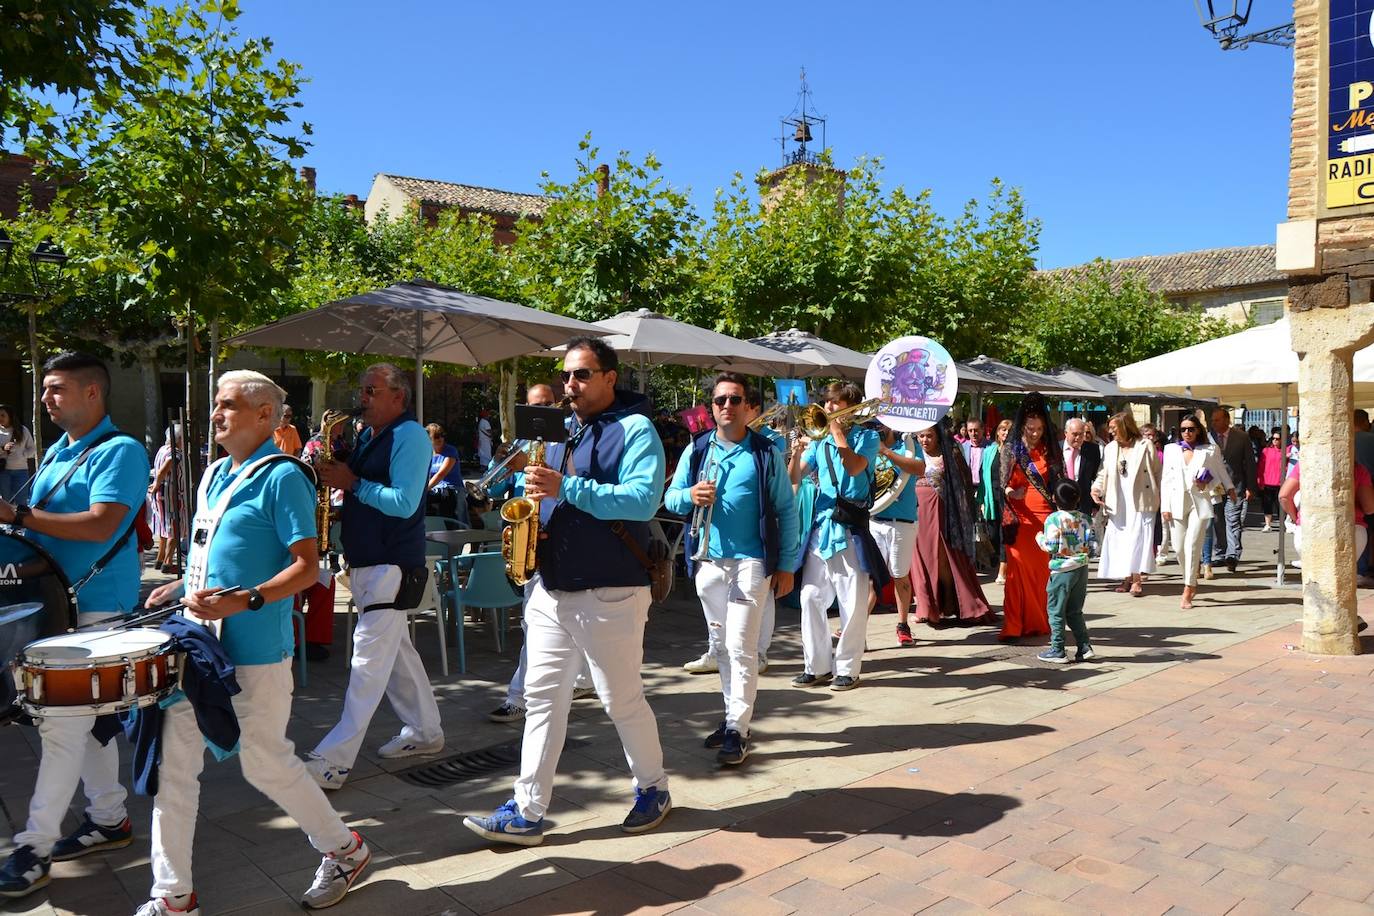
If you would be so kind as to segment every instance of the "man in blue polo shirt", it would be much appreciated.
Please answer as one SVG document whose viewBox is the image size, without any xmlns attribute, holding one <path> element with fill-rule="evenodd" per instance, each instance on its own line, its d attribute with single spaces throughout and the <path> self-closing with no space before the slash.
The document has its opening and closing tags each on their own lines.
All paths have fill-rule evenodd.
<svg viewBox="0 0 1374 916">
<path fill-rule="evenodd" d="M 729 372 L 716 376 L 712 400 L 715 430 L 700 434 L 683 453 L 665 497 L 665 507 L 676 514 L 703 513 L 700 531 L 688 530 L 685 547 L 710 633 L 724 696 L 725 718 L 705 742 L 707 748 L 718 748 L 717 762 L 736 766 L 748 757 L 750 728 L 758 684 L 758 637 L 768 593 L 790 593 L 800 558 L 799 530 L 792 486 L 781 455 L 769 438 L 748 429 L 751 393 L 745 377 Z"/>
<path fill-rule="evenodd" d="M 102 570 L 76 590 L 82 624 L 135 609 L 138 598 L 140 570 L 132 510 L 142 511 L 149 473 L 148 456 L 140 443 L 116 430 L 106 411 L 111 381 L 105 364 L 92 356 L 68 352 L 49 359 L 44 368 L 42 401 L 53 421 L 65 432 L 43 460 L 27 502 L 0 501 L 0 521 L 22 529 L 51 554 L 73 585 L 83 578 L 118 545 Z M 42 755 L 25 829 L 14 836 L 15 850 L 0 869 L 0 895 L 18 898 L 48 884 L 50 863 L 129 845 L 134 837 L 124 804 L 127 793 L 118 780 L 118 750 L 113 741 L 103 746 L 90 734 L 93 717 L 45 717 L 39 721 Z M 60 828 L 79 781 L 88 797 L 85 821 L 75 832 L 60 840 Z"/>
<path fill-rule="evenodd" d="M 219 381 L 212 418 L 216 441 L 230 456 L 207 469 L 198 494 L 186 579 L 157 588 L 147 600 L 151 608 L 181 597 L 190 613 L 215 629 L 234 667 L 241 691 L 232 698 L 241 733 L 239 758 L 245 778 L 297 822 L 323 857 L 313 884 L 302 897 L 302 906 L 316 910 L 340 901 L 368 865 L 371 853 L 362 838 L 342 823 L 285 736 L 293 690 L 291 663 L 294 647 L 291 617 L 293 596 L 315 580 L 318 568 L 314 485 L 299 462 L 286 458 L 273 442 L 272 431 L 281 418 L 285 392 L 264 375 L 251 371 L 226 372 Z M 158 790 L 155 800 L 152 838 L 153 896 L 136 915 L 198 914 L 191 860 L 205 746 L 190 702 L 178 702 L 164 711 Z"/>
<path fill-rule="evenodd" d="M 341 789 L 355 761 L 373 715 L 385 695 L 402 723 L 402 731 L 377 751 L 383 759 L 436 754 L 444 747 L 444 735 L 432 686 L 408 633 L 406 609 L 417 606 L 401 587 L 428 584 L 424 516 L 424 496 L 433 449 L 428 434 L 410 410 L 410 384 L 407 375 L 390 363 L 369 366 L 361 380 L 362 421 L 367 424 L 347 462 L 323 462 L 317 470 L 324 484 L 345 491 L 340 527 L 343 552 L 349 571 L 350 589 L 360 616 L 354 632 L 350 674 L 341 719 L 311 753 L 307 766 L 322 788 Z"/>
<path fill-rule="evenodd" d="M 804 472 L 817 471 L 817 496 L 804 550 L 801 596 L 805 670 L 792 680 L 796 686 L 818 686 L 829 679 L 831 690 L 842 691 L 857 687 L 865 644 L 871 576 L 886 578 L 886 572 L 871 569 L 862 539 L 872 537 L 863 527 L 844 524 L 834 516 L 839 497 L 865 507 L 871 505 L 872 482 L 878 451 L 878 435 L 854 423 L 847 431 L 841 423 L 831 420 L 823 437 L 811 443 L 803 439 L 805 452 L 794 451 L 790 466 L 793 482 L 800 484 Z M 835 383 L 823 390 L 822 401 L 827 415 L 861 403 L 862 393 L 853 383 Z M 838 600 L 842 632 L 832 655 L 827 615 L 829 606 Z"/>
</svg>

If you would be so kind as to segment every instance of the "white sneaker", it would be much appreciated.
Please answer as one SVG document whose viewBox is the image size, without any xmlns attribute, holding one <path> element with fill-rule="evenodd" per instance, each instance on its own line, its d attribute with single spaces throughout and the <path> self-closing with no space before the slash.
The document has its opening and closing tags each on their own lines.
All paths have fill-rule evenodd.
<svg viewBox="0 0 1374 916">
<path fill-rule="evenodd" d="M 417 756 L 427 756 L 436 754 L 442 751 L 445 743 L 443 736 L 432 742 L 422 742 L 404 735 L 398 735 L 379 748 L 378 755 L 385 759 L 396 759 Z"/>
<path fill-rule="evenodd" d="M 1272 525 L 1267 524 L 1261 529 L 1262 533 L 1269 533 L 1275 530 Z"/>
<path fill-rule="evenodd" d="M 573 700 L 583 699 L 597 696 L 597 692 L 595 686 L 576 687 L 575 685 L 572 696 Z"/>
<path fill-rule="evenodd" d="M 718 671 L 718 665 L 715 656 L 708 652 L 698 658 L 688 662 L 683 665 L 683 669 L 689 673 L 698 674 L 714 673 Z"/>
<path fill-rule="evenodd" d="M 758 673 L 761 674 L 765 673 L 768 669 L 769 663 L 768 659 L 766 655 L 760 654 L 758 661 Z"/>
<path fill-rule="evenodd" d="M 154 898 L 146 902 L 136 911 L 135 916 L 200 916 L 200 910 L 195 895 L 190 894 L 186 909 L 177 909 L 164 898 Z"/>
<path fill-rule="evenodd" d="M 351 769 L 330 764 L 326 759 L 312 755 L 305 760 L 305 767 L 312 777 L 321 788 L 330 791 L 341 789 Z"/>
<path fill-rule="evenodd" d="M 348 854 L 332 853 L 324 856 L 311 886 L 302 897 L 301 906 L 307 909 L 323 909 L 341 901 L 370 863 L 370 850 L 364 840 L 356 831 L 351 834 L 356 842 L 354 850 Z"/>
</svg>

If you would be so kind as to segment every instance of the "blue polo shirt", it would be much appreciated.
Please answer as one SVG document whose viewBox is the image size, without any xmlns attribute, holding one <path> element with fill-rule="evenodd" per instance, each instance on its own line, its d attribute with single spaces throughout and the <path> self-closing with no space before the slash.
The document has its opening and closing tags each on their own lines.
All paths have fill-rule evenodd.
<svg viewBox="0 0 1374 916">
<path fill-rule="evenodd" d="M 909 478 L 901 493 L 893 503 L 881 512 L 874 515 L 876 519 L 913 522 L 917 520 L 917 494 L 914 480 Z M 920 445 L 913 439 L 910 445 L 899 448 L 898 453 L 910 457 L 924 460 L 924 453 Z M 888 464 L 884 458 L 881 463 Z"/>
<path fill-rule="evenodd" d="M 714 435 L 702 462 L 703 474 L 713 453 L 718 464 L 715 473 L 717 500 L 711 513 L 709 557 L 713 559 L 765 559 L 765 550 L 760 528 L 760 481 L 754 455 L 744 444 L 721 439 Z M 779 522 L 778 569 L 793 573 L 801 563 L 795 497 L 784 465 L 778 460 L 768 501 L 777 513 Z M 690 515 L 695 509 L 690 493 L 694 481 L 689 481 L 693 446 L 689 445 L 679 459 L 673 479 L 665 495 L 665 507 L 677 515 Z"/>
<path fill-rule="evenodd" d="M 847 476 L 832 437 L 827 433 L 823 438 L 810 444 L 803 455 L 803 470 L 817 469 L 817 495 L 811 532 L 803 546 L 803 551 L 815 548 L 824 559 L 847 549 L 850 538 L 848 530 L 831 518 L 837 494 L 835 484 L 839 484 L 838 494 L 861 504 L 867 504 L 871 494 L 871 486 L 878 454 L 879 437 L 875 431 L 856 426 L 848 430 L 846 438 L 850 448 L 868 460 L 867 469 L 855 476 Z"/>
<path fill-rule="evenodd" d="M 49 493 L 53 494 L 43 509 L 55 513 L 78 513 L 98 503 L 117 503 L 141 512 L 145 499 L 150 467 L 145 448 L 135 440 L 122 435 L 97 447 L 62 487 L 53 490 L 79 456 L 99 437 L 117 429 L 107 415 L 86 435 L 72 443 L 65 433 L 57 442 L 34 483 L 29 503 L 36 506 Z M 137 535 L 133 534 L 102 571 L 83 586 L 77 596 L 81 612 L 131 612 L 137 608 L 140 580 Z M 84 576 L 134 521 L 128 513 L 110 538 L 100 542 L 61 539 L 29 530 L 25 533 L 50 553 L 72 584 Z"/>
<path fill-rule="evenodd" d="M 447 473 L 438 483 L 437 487 L 463 488 L 464 484 L 460 466 L 458 449 L 450 444 L 445 443 L 440 450 L 431 456 L 429 470 L 429 480 L 434 476 L 448 459 L 452 458 L 453 464 Z"/>
<path fill-rule="evenodd" d="M 298 541 L 316 538 L 315 507 L 316 491 L 301 469 L 292 462 L 278 461 L 260 470 L 234 494 L 211 542 L 207 566 L 207 588 L 258 586 L 280 573 L 293 561 L 288 547 Z M 294 653 L 291 597 L 266 604 L 257 611 L 247 610 L 225 619 L 220 642 L 235 665 L 276 664 Z M 207 499 L 213 504 L 244 468 L 257 459 L 280 452 L 270 437 L 239 467 L 230 471 L 231 460 L 220 465 L 207 488 Z"/>
</svg>

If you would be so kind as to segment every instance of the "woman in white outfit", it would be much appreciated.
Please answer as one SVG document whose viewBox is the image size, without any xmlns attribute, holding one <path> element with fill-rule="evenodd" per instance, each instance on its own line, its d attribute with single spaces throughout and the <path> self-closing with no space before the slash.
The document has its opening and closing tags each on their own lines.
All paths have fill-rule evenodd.
<svg viewBox="0 0 1374 916">
<path fill-rule="evenodd" d="M 1159 509 L 1160 464 L 1153 443 L 1143 437 L 1131 413 L 1124 410 L 1113 417 L 1113 439 L 1104 450 L 1103 464 L 1092 486 L 1092 496 L 1103 508 L 1106 519 L 1098 577 L 1123 580 L 1115 591 L 1142 596 L 1141 574 L 1155 571 L 1154 536 L 1155 512 Z"/>
<path fill-rule="evenodd" d="M 1203 544 L 1213 517 L 1213 499 L 1218 487 L 1231 496 L 1234 492 L 1233 484 L 1218 451 L 1210 444 L 1201 421 L 1196 416 L 1185 415 L 1179 426 L 1180 441 L 1164 446 L 1161 489 L 1161 519 L 1173 528 L 1173 541 L 1183 575 L 1184 587 L 1180 607 L 1189 610 L 1195 596 Z"/>
</svg>

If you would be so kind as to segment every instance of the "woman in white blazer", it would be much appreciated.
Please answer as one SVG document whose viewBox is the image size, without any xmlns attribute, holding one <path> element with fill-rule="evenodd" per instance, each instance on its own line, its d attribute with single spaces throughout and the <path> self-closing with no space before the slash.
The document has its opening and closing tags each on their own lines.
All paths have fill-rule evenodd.
<svg viewBox="0 0 1374 916">
<path fill-rule="evenodd" d="M 1203 422 L 1193 415 L 1185 415 L 1179 426 L 1180 442 L 1165 445 L 1161 489 L 1161 519 L 1173 527 L 1173 541 L 1178 554 L 1184 582 L 1181 609 L 1190 609 L 1195 595 L 1203 543 L 1213 518 L 1213 498 L 1219 486 L 1229 496 L 1234 494 L 1234 486 L 1218 451 L 1208 440 Z"/>
<path fill-rule="evenodd" d="M 1155 561 L 1153 533 L 1156 513 L 1159 509 L 1160 463 L 1153 443 L 1143 437 L 1132 414 L 1128 410 L 1113 416 L 1113 441 L 1104 449 L 1103 463 L 1092 486 L 1092 497 L 1102 506 L 1106 517 L 1098 577 L 1123 580 L 1115 591 L 1142 596 L 1141 574 L 1155 571 Z"/>
</svg>

